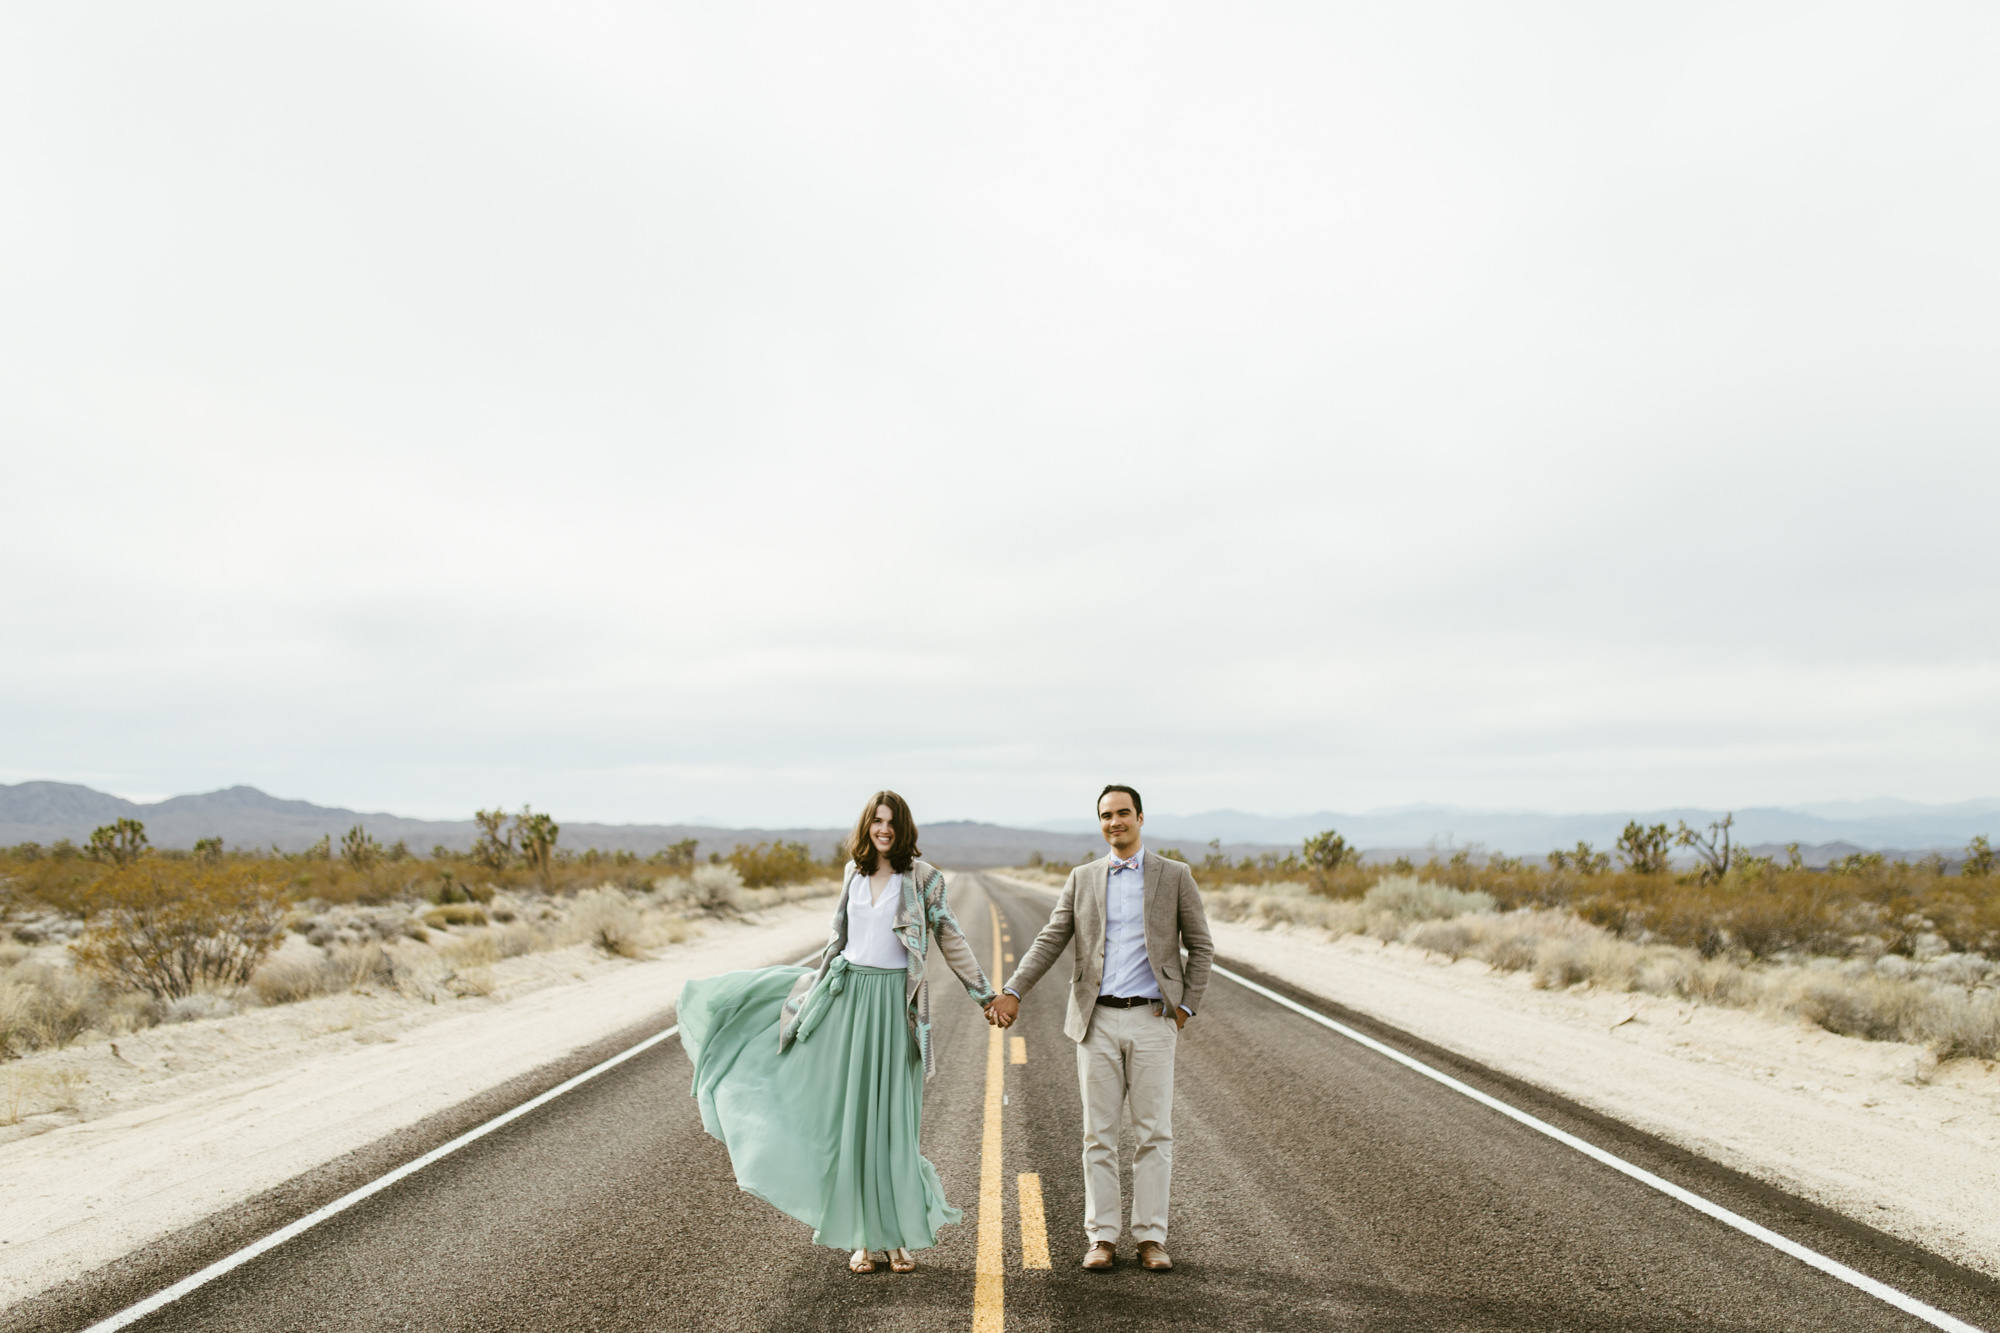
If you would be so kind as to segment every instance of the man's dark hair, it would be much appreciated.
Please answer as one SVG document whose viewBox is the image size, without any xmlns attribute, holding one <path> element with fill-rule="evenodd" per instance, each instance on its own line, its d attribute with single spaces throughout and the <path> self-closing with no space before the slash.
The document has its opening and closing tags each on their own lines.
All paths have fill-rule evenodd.
<svg viewBox="0 0 2000 1333">
<path fill-rule="evenodd" d="M 1097 803 L 1100 808 L 1104 797 L 1114 792 L 1122 792 L 1128 794 L 1132 799 L 1135 813 L 1143 816 L 1143 802 L 1137 790 L 1131 786 L 1120 784 L 1108 784 L 1102 789 Z"/>
</svg>

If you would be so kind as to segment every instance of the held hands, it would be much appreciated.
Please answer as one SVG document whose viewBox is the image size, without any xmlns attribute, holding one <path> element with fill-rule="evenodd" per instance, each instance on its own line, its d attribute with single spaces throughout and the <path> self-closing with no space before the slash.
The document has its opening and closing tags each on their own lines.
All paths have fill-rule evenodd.
<svg viewBox="0 0 2000 1333">
<path fill-rule="evenodd" d="M 1007 1028 L 1014 1022 L 1019 1010 L 1019 999 L 1013 995 L 1002 992 L 984 1008 L 988 1022 L 992 1025 L 1001 1028 Z"/>
</svg>

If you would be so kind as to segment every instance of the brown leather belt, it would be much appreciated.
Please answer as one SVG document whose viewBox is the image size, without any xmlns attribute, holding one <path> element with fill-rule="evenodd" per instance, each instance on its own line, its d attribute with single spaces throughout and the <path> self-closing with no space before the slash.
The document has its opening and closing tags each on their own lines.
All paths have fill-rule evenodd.
<svg viewBox="0 0 2000 1333">
<path fill-rule="evenodd" d="M 1128 1009 L 1142 1005 L 1151 1005 L 1162 1004 L 1161 1000 L 1155 997 L 1117 997 L 1100 995 L 1096 1000 L 1097 1005 L 1102 1006 Z"/>
</svg>

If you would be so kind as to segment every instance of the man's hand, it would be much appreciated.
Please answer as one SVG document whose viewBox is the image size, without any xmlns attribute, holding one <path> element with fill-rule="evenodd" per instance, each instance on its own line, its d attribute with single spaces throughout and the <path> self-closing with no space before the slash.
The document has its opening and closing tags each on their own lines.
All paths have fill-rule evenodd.
<svg viewBox="0 0 2000 1333">
<path fill-rule="evenodd" d="M 1010 1026 L 1018 1015 L 1019 1001 L 1017 997 L 1003 992 L 986 1006 L 986 1015 L 990 1024 L 1002 1028 Z"/>
<path fill-rule="evenodd" d="M 1190 1017 L 1186 1010 L 1177 1006 L 1174 1012 L 1174 1016 L 1177 1024 L 1177 1031 L 1184 1028 Z"/>
</svg>

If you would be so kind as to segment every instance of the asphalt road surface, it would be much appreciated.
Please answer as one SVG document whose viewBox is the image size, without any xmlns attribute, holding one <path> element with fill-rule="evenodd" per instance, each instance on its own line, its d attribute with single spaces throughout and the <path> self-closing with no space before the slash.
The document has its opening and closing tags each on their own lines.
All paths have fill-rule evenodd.
<svg viewBox="0 0 2000 1333">
<path fill-rule="evenodd" d="M 1081 1272 L 1080 1108 L 1071 1045 L 1060 1032 L 1067 963 L 1059 963 L 996 1052 L 990 1030 L 940 965 L 932 999 L 941 1066 L 925 1098 L 925 1142 L 966 1222 L 948 1230 L 914 1275 L 849 1275 L 843 1255 L 811 1246 L 806 1229 L 735 1188 L 725 1151 L 701 1131 L 679 1042 L 667 1041 L 138 1322 L 137 1330 L 345 1331 L 722 1330 L 1161 1330 L 1919 1330 L 1930 1326 L 1226 979 L 1216 978 L 1178 1053 L 1171 1274 L 1140 1271 L 1127 1241 L 1111 1274 Z M 1981 1277 L 1266 978 L 1267 984 L 1594 1144 L 1977 1327 L 2000 1331 L 2000 1288 Z M 18 1329 L 82 1330 L 506 1105 L 497 1103 L 436 1124 L 24 1307 L 3 1322 Z M 953 905 L 996 983 L 1045 920 L 1049 898 L 968 874 L 954 885 Z M 1043 1209 L 1023 1208 L 1022 1175 L 1038 1176 Z M 986 1277 L 981 1279 L 982 1185 L 986 1192 Z M 1051 1267 L 1034 1267 L 1044 1226 Z"/>
</svg>

